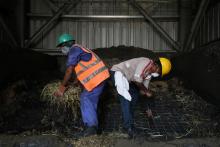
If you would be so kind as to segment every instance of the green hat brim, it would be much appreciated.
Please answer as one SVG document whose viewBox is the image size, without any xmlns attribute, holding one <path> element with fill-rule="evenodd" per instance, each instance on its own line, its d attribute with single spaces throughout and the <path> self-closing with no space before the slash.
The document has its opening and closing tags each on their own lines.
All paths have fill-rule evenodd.
<svg viewBox="0 0 220 147">
<path fill-rule="evenodd" d="M 76 41 L 74 40 L 68 40 L 70 41 L 63 42 L 58 44 L 56 47 L 60 47 L 65 43 L 71 41 Z"/>
</svg>

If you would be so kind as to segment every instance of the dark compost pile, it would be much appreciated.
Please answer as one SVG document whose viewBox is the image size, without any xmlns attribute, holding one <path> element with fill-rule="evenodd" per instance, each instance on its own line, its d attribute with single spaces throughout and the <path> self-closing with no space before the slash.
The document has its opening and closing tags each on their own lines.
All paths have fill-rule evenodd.
<svg viewBox="0 0 220 147">
<path fill-rule="evenodd" d="M 185 55 L 180 55 L 173 59 L 175 70 L 179 77 L 183 77 L 188 83 L 188 87 L 195 90 L 199 95 L 203 97 L 206 101 L 216 105 L 220 106 L 220 92 L 219 94 L 220 88 L 219 84 L 220 82 L 220 41 L 216 41 L 199 48 L 196 49 L 189 53 L 183 54 Z"/>
</svg>

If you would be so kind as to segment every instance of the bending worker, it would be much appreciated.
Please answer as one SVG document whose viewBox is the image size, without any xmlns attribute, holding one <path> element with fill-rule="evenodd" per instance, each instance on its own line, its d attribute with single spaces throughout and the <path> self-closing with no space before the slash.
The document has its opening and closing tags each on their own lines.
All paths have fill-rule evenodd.
<svg viewBox="0 0 220 147">
<path fill-rule="evenodd" d="M 82 132 L 77 135 L 83 136 L 87 136 L 92 135 L 97 133 L 98 120 L 97 117 L 97 106 L 99 99 L 101 93 L 102 93 L 105 83 L 105 81 L 110 75 L 108 70 L 101 59 L 93 52 L 89 49 L 77 44 L 75 44 L 75 40 L 72 35 L 68 34 L 64 34 L 59 37 L 57 47 L 59 47 L 63 53 L 68 56 L 66 65 L 67 67 L 64 78 L 61 84 L 58 89 L 54 94 L 56 96 L 63 96 L 67 86 L 67 84 L 70 79 L 72 75 L 73 71 L 75 71 L 77 78 L 84 87 L 83 91 L 80 96 L 80 106 L 83 122 L 86 129 Z"/>
<path fill-rule="evenodd" d="M 171 62 L 166 58 L 159 58 L 159 60 L 155 61 L 152 60 L 148 58 L 142 57 L 139 58 L 136 58 L 125 61 L 115 65 L 111 68 L 111 78 L 113 82 L 116 87 L 118 95 L 118 97 L 120 100 L 122 110 L 123 120 L 123 131 L 125 131 L 130 137 L 134 137 L 135 133 L 135 131 L 133 123 L 133 117 L 134 107 L 138 98 L 139 90 L 140 87 L 141 89 L 147 97 L 151 97 L 152 96 L 152 92 L 148 89 L 149 83 L 152 77 L 164 76 L 164 75 L 169 73 L 171 69 Z"/>
</svg>

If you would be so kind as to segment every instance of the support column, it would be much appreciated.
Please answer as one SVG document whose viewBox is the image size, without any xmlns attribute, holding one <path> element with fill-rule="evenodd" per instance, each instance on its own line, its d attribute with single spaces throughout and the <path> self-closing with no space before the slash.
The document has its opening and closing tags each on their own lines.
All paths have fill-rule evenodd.
<svg viewBox="0 0 220 147">
<path fill-rule="evenodd" d="M 18 45 L 17 41 L 16 40 L 11 31 L 5 22 L 2 16 L 0 14 L 0 23 L 2 26 L 4 30 L 7 34 L 8 36 L 11 40 L 14 47 L 17 47 Z"/>
<path fill-rule="evenodd" d="M 179 3 L 179 11 L 180 15 L 179 26 L 179 39 L 178 39 L 182 47 L 183 47 L 187 40 L 188 34 L 189 34 L 192 23 L 192 1 L 190 0 L 180 0 Z M 183 49 L 184 48 L 180 49 L 183 50 Z"/>
<path fill-rule="evenodd" d="M 201 21 L 204 16 L 209 4 L 209 0 L 202 0 L 200 4 L 200 6 L 198 10 L 195 18 L 192 25 L 190 32 L 190 35 L 186 38 L 188 38 L 183 51 L 188 51 L 192 48 L 191 43 L 192 45 L 192 40 L 194 39 L 196 32 L 197 32 L 200 25 Z"/>
<path fill-rule="evenodd" d="M 24 47 L 25 33 L 26 24 L 25 21 L 25 0 L 20 0 L 17 2 L 16 11 L 16 25 L 17 23 L 16 28 L 17 36 L 19 44 L 19 45 L 22 49 Z"/>
</svg>

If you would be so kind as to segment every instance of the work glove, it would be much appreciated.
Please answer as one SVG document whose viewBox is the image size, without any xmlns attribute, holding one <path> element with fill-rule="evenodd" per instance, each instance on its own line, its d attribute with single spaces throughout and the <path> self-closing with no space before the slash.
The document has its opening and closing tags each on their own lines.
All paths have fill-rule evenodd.
<svg viewBox="0 0 220 147">
<path fill-rule="evenodd" d="M 65 86 L 61 85 L 60 85 L 58 89 L 55 91 L 53 95 L 56 97 L 60 97 L 63 96 L 67 88 Z"/>
</svg>

